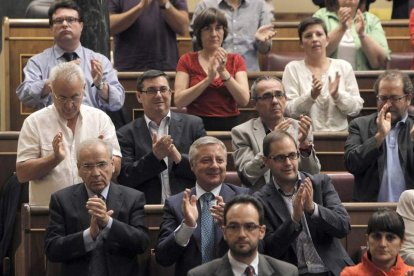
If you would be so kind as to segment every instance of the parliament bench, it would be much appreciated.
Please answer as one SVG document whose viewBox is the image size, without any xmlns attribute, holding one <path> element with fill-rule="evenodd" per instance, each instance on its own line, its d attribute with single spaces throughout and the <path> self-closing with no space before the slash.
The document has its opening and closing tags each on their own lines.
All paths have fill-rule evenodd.
<svg viewBox="0 0 414 276">
<path fill-rule="evenodd" d="M 25 204 L 21 210 L 22 229 L 21 233 L 22 237 L 21 251 L 15 265 L 19 274 L 15 275 L 28 276 L 32 275 L 41 276 L 46 275 L 46 259 L 44 253 L 43 243 L 47 224 L 49 211 L 47 206 L 32 206 Z M 350 217 L 351 230 L 347 237 L 340 240 L 348 253 L 355 261 L 358 261 L 357 257 L 360 256 L 361 248 L 366 245 L 366 233 L 368 218 L 379 208 L 385 207 L 393 209 L 396 209 L 396 203 L 343 203 Z M 146 223 L 150 231 L 151 243 L 152 249 L 156 242 L 160 223 L 162 219 L 162 205 L 145 205 Z M 153 257 L 153 252 L 150 248 L 140 259 L 141 265 L 149 266 L 143 269 L 148 272 L 147 276 L 156 276 L 160 275 L 167 276 L 173 274 L 150 274 L 150 271 L 164 271 L 164 273 L 171 273 L 172 269 L 170 268 L 165 269 L 156 264 Z"/>
</svg>

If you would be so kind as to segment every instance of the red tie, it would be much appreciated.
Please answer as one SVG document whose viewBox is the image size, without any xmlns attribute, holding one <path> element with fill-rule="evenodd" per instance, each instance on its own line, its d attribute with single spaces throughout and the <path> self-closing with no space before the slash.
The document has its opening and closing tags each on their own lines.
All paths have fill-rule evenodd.
<svg viewBox="0 0 414 276">
<path fill-rule="evenodd" d="M 245 270 L 245 275 L 248 276 L 254 276 L 254 268 L 251 266 L 247 266 Z"/>
</svg>

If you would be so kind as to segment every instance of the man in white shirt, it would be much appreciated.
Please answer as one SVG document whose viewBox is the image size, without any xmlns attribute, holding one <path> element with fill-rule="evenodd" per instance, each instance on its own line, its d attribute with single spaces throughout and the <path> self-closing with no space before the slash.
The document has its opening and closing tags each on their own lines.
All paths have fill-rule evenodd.
<svg viewBox="0 0 414 276">
<path fill-rule="evenodd" d="M 30 115 L 24 122 L 19 136 L 16 165 L 16 171 L 19 181 L 23 183 L 29 181 L 29 203 L 37 205 L 48 205 L 52 193 L 62 188 L 82 182 L 78 174 L 76 159 L 76 148 L 79 143 L 88 138 L 100 138 L 112 145 L 115 165 L 115 177 L 119 172 L 121 154 L 114 127 L 109 117 L 101 110 L 81 104 L 85 91 L 85 78 L 81 68 L 74 63 L 69 62 L 60 64 L 53 68 L 50 75 L 51 87 L 55 103 Z"/>
</svg>

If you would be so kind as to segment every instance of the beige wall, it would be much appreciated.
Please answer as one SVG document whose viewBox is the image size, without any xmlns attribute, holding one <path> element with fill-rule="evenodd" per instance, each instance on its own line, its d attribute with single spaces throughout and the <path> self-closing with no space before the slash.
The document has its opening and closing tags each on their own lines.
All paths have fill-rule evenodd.
<svg viewBox="0 0 414 276">
<path fill-rule="evenodd" d="M 276 18 L 278 12 L 301 13 L 309 13 L 313 12 L 317 10 L 317 6 L 314 5 L 311 0 L 273 0 L 274 5 L 276 13 Z M 384 0 L 375 0 L 377 1 L 370 6 L 374 9 L 381 8 L 391 8 L 391 2 Z M 188 2 L 190 11 L 193 11 L 195 7 L 199 0 L 187 0 Z"/>
</svg>

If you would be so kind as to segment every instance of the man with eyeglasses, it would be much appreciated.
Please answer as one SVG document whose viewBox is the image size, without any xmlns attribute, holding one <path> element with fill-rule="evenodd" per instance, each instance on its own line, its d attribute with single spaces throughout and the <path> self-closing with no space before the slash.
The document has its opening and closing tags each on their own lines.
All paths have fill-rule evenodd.
<svg viewBox="0 0 414 276">
<path fill-rule="evenodd" d="M 156 259 L 158 263 L 164 266 L 170 266 L 175 264 L 175 276 L 186 276 L 190 269 L 222 256 L 228 251 L 228 247 L 223 238 L 223 233 L 221 227 L 223 223 L 223 208 L 226 203 L 239 194 L 249 194 L 249 189 L 225 183 L 227 160 L 227 149 L 223 142 L 213 136 L 205 136 L 194 141 L 189 150 L 189 157 L 191 169 L 196 176 L 196 184 L 193 188 L 167 198 L 164 205 L 163 220 L 161 224 L 157 244 L 155 249 Z"/>
<path fill-rule="evenodd" d="M 353 201 L 384 202 L 398 202 L 401 193 L 407 189 L 414 189 L 414 118 L 407 112 L 412 99 L 413 86 L 409 77 L 406 73 L 396 70 L 389 70 L 380 75 L 374 85 L 374 91 L 376 96 L 378 112 L 354 119 L 349 126 L 349 135 L 345 144 L 345 165 L 348 171 L 352 173 L 355 179 L 353 191 Z"/>
<path fill-rule="evenodd" d="M 244 123 L 233 128 L 231 132 L 233 149 L 234 149 L 233 155 L 234 161 L 238 174 L 244 185 L 254 190 L 258 190 L 270 180 L 270 172 L 263 162 L 263 154 L 262 143 L 265 136 L 269 133 L 276 130 L 284 130 L 289 132 L 294 138 L 299 147 L 301 161 L 300 164 L 300 169 L 309 173 L 314 174 L 319 173 L 320 169 L 320 164 L 312 144 L 313 139 L 312 128 L 312 120 L 307 116 L 301 116 L 300 120 L 284 117 L 284 113 L 287 100 L 281 80 L 276 77 L 270 76 L 263 76 L 256 79 L 251 88 L 251 96 L 254 102 L 256 111 L 259 113 L 259 117 L 251 119 Z"/>
<path fill-rule="evenodd" d="M 125 92 L 117 77 L 117 72 L 113 68 L 110 61 L 103 55 L 82 46 L 80 40 L 83 27 L 82 14 L 78 5 L 71 1 L 59 1 L 51 5 L 48 13 L 49 17 L 49 22 L 54 39 L 54 46 L 45 50 L 41 53 L 30 58 L 24 69 L 24 80 L 18 87 L 16 92 L 21 102 L 25 105 L 39 109 L 43 108 L 52 104 L 54 100 L 51 89 L 50 72 L 53 67 L 62 62 L 73 62 L 79 65 L 84 73 L 86 81 L 84 97 L 81 99 L 84 104 L 98 108 L 104 111 L 117 111 L 123 107 L 125 96 Z"/>
<path fill-rule="evenodd" d="M 300 275 L 317 276 L 324 276 L 339 275 L 344 267 L 353 263 L 339 240 L 348 234 L 350 229 L 350 218 L 337 193 L 329 177 L 324 174 L 318 174 L 312 175 L 298 170 L 298 161 L 299 155 L 298 148 L 293 137 L 285 131 L 278 130 L 268 134 L 263 141 L 263 161 L 271 171 L 272 178 L 262 189 L 254 194 L 263 204 L 265 215 L 266 234 L 264 240 L 265 254 L 293 264 L 298 267 Z"/>
<path fill-rule="evenodd" d="M 53 68 L 50 74 L 51 87 L 54 100 L 53 104 L 31 114 L 24 122 L 19 136 L 17 152 L 16 169 L 17 177 L 21 183 L 29 181 L 29 204 L 48 206 L 51 193 L 61 189 L 81 182 L 76 165 L 76 149 L 79 143 L 88 138 L 101 138 L 112 145 L 114 157 L 115 177 L 120 172 L 121 154 L 114 126 L 108 116 L 101 110 L 82 104 L 86 81 L 81 68 L 75 63 L 68 62 L 59 64 Z"/>
<path fill-rule="evenodd" d="M 45 253 L 49 261 L 62 263 L 59 275 L 75 275 L 120 276 L 141 275 L 136 255 L 144 253 L 149 244 L 149 237 L 148 230 L 145 225 L 145 216 L 144 212 L 145 198 L 142 193 L 133 189 L 111 182 L 112 175 L 115 169 L 111 145 L 100 139 L 86 139 L 77 146 L 77 164 L 79 175 L 83 181 L 52 194 L 50 202 L 50 218 L 45 237 Z"/>
<path fill-rule="evenodd" d="M 289 276 L 298 275 L 298 271 L 296 267 L 292 265 L 258 253 L 259 241 L 263 239 L 267 228 L 264 224 L 264 212 L 261 203 L 255 198 L 249 195 L 238 195 L 227 203 L 224 208 L 223 221 L 223 235 L 229 247 L 229 251 L 221 258 L 204 264 L 189 271 L 188 276 L 214 276 L 242 275 L 251 276 L 258 275 Z"/>
<path fill-rule="evenodd" d="M 190 168 L 187 154 L 192 143 L 198 138 L 206 135 L 203 124 L 201 119 L 195 116 L 170 111 L 172 92 L 169 85 L 168 77 L 164 72 L 157 70 L 150 70 L 143 73 L 138 79 L 136 96 L 138 101 L 143 107 L 143 116 L 136 119 L 118 130 L 117 134 L 123 155 L 121 172 L 118 179 L 121 184 L 137 189 L 144 192 L 148 204 L 158 204 L 163 203 L 167 197 L 180 192 L 195 185 L 195 177 Z"/>
</svg>

